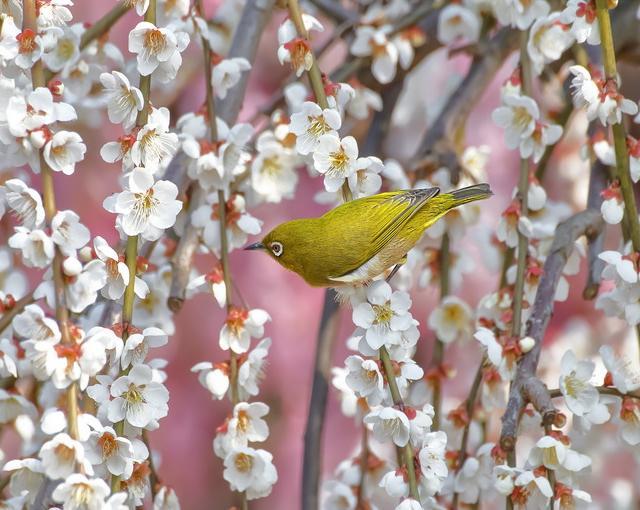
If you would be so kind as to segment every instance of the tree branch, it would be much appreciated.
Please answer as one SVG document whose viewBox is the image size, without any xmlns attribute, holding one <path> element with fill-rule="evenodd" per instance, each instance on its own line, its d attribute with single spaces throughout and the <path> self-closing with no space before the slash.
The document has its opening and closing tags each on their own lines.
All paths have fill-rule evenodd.
<svg viewBox="0 0 640 510">
<path fill-rule="evenodd" d="M 488 87 L 508 56 L 518 47 L 518 32 L 504 27 L 482 49 L 483 56 L 474 61 L 467 75 L 458 88 L 451 96 L 439 116 L 428 130 L 418 149 L 415 162 L 413 166 L 422 169 L 444 167 L 449 168 L 452 173 L 452 181 L 456 182 L 460 169 L 458 155 L 461 151 L 466 121 L 469 115 Z"/>
<path fill-rule="evenodd" d="M 545 262 L 543 275 L 537 290 L 531 316 L 528 322 L 526 334 L 536 340 L 533 349 L 524 355 L 519 362 L 516 374 L 511 386 L 507 407 L 502 419 L 502 428 L 500 444 L 505 451 L 513 451 L 516 443 L 518 423 L 522 412 L 527 402 L 531 402 L 541 415 L 544 423 L 554 422 L 556 415 L 548 389 L 536 376 L 536 372 L 545 332 L 553 312 L 555 294 L 560 276 L 576 240 L 583 235 L 598 232 L 603 229 L 603 219 L 598 209 L 588 209 L 573 216 L 559 225 L 549 254 Z"/>
<path fill-rule="evenodd" d="M 331 373 L 331 356 L 333 344 L 338 332 L 339 320 L 339 307 L 336 294 L 332 288 L 325 292 L 324 304 L 320 322 L 316 346 L 313 379 L 311 397 L 309 402 L 308 415 L 304 437 L 304 451 L 302 481 L 302 499 L 301 506 L 303 510 L 317 510 L 319 506 L 319 485 L 322 463 L 322 450 L 321 445 L 326 406 Z"/>
</svg>

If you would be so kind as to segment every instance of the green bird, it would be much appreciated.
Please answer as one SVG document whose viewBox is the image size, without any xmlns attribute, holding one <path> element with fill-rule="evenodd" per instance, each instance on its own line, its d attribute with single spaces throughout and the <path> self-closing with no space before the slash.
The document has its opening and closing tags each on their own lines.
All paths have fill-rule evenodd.
<svg viewBox="0 0 640 510">
<path fill-rule="evenodd" d="M 492 192 L 488 184 L 482 183 L 442 194 L 438 187 L 387 192 L 346 202 L 317 218 L 297 219 L 280 224 L 265 236 L 262 241 L 246 246 L 245 250 L 263 250 L 282 266 L 300 275 L 309 285 L 319 287 L 335 287 L 364 284 L 387 270 L 404 262 L 408 251 L 418 242 L 425 230 L 451 210 L 461 205 L 490 197 Z"/>
</svg>

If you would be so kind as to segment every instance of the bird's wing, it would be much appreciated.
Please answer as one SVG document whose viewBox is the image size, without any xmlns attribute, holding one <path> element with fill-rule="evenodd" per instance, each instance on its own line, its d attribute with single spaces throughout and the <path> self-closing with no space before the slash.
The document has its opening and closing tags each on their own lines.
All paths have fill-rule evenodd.
<svg viewBox="0 0 640 510">
<path fill-rule="evenodd" d="M 356 270 L 374 257 L 390 242 L 424 205 L 429 200 L 439 194 L 440 189 L 436 187 L 423 189 L 388 192 L 361 199 L 364 203 L 360 204 L 358 208 L 366 216 L 366 220 L 358 219 L 359 224 L 356 228 L 361 229 L 362 235 L 356 237 L 358 241 L 355 245 L 349 246 L 350 252 L 348 269 L 340 274 L 331 275 L 331 279 L 338 279 Z M 349 213 L 348 209 L 344 212 Z"/>
</svg>

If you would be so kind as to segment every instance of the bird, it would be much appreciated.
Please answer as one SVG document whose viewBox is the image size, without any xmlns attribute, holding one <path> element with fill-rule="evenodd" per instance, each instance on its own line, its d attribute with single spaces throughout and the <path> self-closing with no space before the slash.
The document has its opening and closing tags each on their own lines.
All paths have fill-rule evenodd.
<svg viewBox="0 0 640 510">
<path fill-rule="evenodd" d="M 248 245 L 243 249 L 264 251 L 282 266 L 300 275 L 311 287 L 340 287 L 365 285 L 392 268 L 394 273 L 404 262 L 408 251 L 417 244 L 425 230 L 453 209 L 464 204 L 488 198 L 493 194 L 488 183 L 482 183 L 443 193 L 437 187 L 385 192 L 345 202 L 319 217 L 296 219 L 282 223 L 269 232 L 261 241 Z"/>
</svg>

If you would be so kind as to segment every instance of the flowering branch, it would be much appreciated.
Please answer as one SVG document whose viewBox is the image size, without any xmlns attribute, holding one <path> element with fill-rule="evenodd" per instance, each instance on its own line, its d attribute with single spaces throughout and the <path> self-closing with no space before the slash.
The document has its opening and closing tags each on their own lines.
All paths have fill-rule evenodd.
<svg viewBox="0 0 640 510">
<path fill-rule="evenodd" d="M 613 133 L 617 172 L 616 176 L 620 182 L 620 186 L 624 200 L 625 217 L 629 223 L 630 229 L 629 233 L 635 253 L 640 251 L 640 223 L 638 219 L 638 212 L 630 174 L 629 161 L 625 127 L 622 122 L 616 122 L 611 127 Z M 596 0 L 596 9 L 600 34 L 602 54 L 607 87 L 617 90 L 618 75 L 612 29 L 607 0 Z"/>
<path fill-rule="evenodd" d="M 599 232 L 603 227 L 603 219 L 598 210 L 589 209 L 573 216 L 559 225 L 556 231 L 551 250 L 544 264 L 544 271 L 537 291 L 530 318 L 528 322 L 526 335 L 532 337 L 535 342 L 534 347 L 522 357 L 518 364 L 517 371 L 510 389 L 507 407 L 503 416 L 500 444 L 504 451 L 511 452 L 515 447 L 519 419 L 527 401 L 531 402 L 542 416 L 545 423 L 552 423 L 556 417 L 556 412 L 550 400 L 550 396 L 546 387 L 535 375 L 545 332 L 553 311 L 555 294 L 560 276 L 563 268 L 576 240 L 584 234 Z"/>
<path fill-rule="evenodd" d="M 63 345 L 72 346 L 74 341 L 70 336 L 69 327 L 69 314 L 65 301 L 65 285 L 63 267 L 63 255 L 56 244 L 52 267 L 55 295 L 55 317 L 61 332 Z M 39 151 L 39 161 L 42 183 L 42 193 L 46 220 L 50 224 L 57 212 L 55 190 L 52 171 L 45 159 L 43 153 Z M 67 390 L 67 403 L 69 435 L 76 440 L 78 436 L 78 415 L 77 386 L 74 381 Z M 23 30 L 30 30 L 34 33 L 37 32 L 37 15 L 36 0 L 26 0 L 23 4 Z M 31 71 L 32 85 L 34 90 L 40 87 L 46 87 L 43 62 L 39 59 L 33 65 Z"/>
<path fill-rule="evenodd" d="M 138 246 L 139 235 L 129 235 L 126 240 L 125 251 L 125 261 L 129 274 L 129 278 L 123 296 L 122 319 L 122 338 L 125 343 L 133 329 L 133 314 L 135 298 L 135 286 L 137 270 Z M 139 128 L 143 128 L 147 122 L 150 108 L 151 74 L 145 76 L 139 73 L 139 88 L 142 95 L 142 107 L 137 114 L 135 124 Z M 150 0 L 143 21 L 156 25 L 156 0 Z M 114 492 L 120 489 L 120 476 L 113 474 L 111 480 L 111 487 Z M 125 419 L 115 424 L 114 430 L 120 436 L 124 434 Z M 130 367 L 120 369 L 120 376 L 126 375 Z"/>
<path fill-rule="evenodd" d="M 387 381 L 394 405 L 400 410 L 404 410 L 404 403 L 397 385 L 394 369 L 386 347 L 382 346 L 379 352 Z M 413 448 L 410 441 L 409 441 L 402 450 L 402 454 L 398 457 L 403 459 L 404 466 L 407 470 L 409 480 L 410 496 L 418 501 L 417 477 L 416 477 Z"/>
<path fill-rule="evenodd" d="M 466 76 L 454 93 L 450 96 L 440 114 L 425 135 L 416 154 L 415 162 L 413 166 L 421 169 L 430 168 L 436 169 L 442 166 L 449 168 L 452 173 L 452 181 L 456 183 L 460 167 L 458 159 L 464 137 L 464 126 L 469 115 L 488 87 L 506 59 L 516 49 L 518 41 L 517 32 L 508 28 L 503 28 L 488 42 L 482 57 L 475 59 Z"/>
<path fill-rule="evenodd" d="M 522 324 L 522 312 L 524 297 L 524 292 L 525 274 L 528 252 L 528 239 L 526 235 L 518 229 L 517 262 L 516 279 L 513 297 L 513 313 L 511 334 L 515 337 L 520 337 Z M 529 167 L 529 158 L 521 158 L 517 197 L 520 203 L 520 217 L 524 219 L 528 214 Z M 531 95 L 531 66 L 527 51 L 528 32 L 524 30 L 521 34 L 520 69 L 523 95 Z"/>
</svg>

